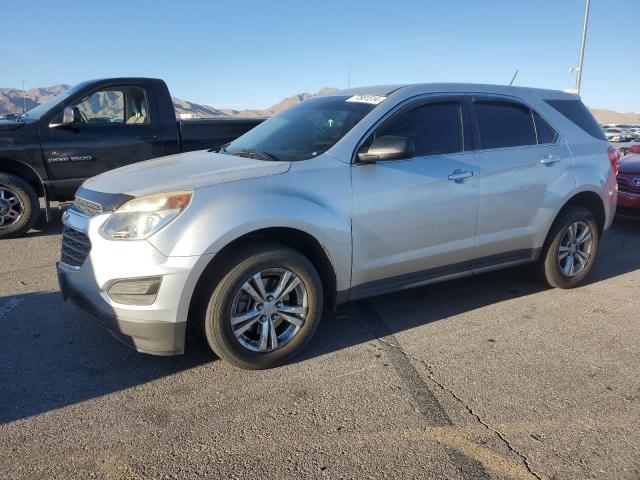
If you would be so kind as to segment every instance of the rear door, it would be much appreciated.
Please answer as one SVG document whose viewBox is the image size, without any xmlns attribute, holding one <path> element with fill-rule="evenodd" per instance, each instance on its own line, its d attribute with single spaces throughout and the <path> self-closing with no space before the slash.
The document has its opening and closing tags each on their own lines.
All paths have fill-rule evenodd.
<svg viewBox="0 0 640 480">
<path fill-rule="evenodd" d="M 105 87 L 86 94 L 65 104 L 74 109 L 75 120 L 72 125 L 55 128 L 48 127 L 50 123 L 61 123 L 62 110 L 55 112 L 50 122 L 43 124 L 41 133 L 43 157 L 53 187 L 59 197 L 69 197 L 81 182 L 85 179 L 118 167 L 163 155 L 163 147 L 160 126 L 154 111 L 149 92 L 141 86 L 131 85 Z"/>
<path fill-rule="evenodd" d="M 533 109 L 518 100 L 504 97 L 476 96 L 473 100 L 477 141 L 481 147 L 478 152 L 479 178 L 479 201 L 476 245 L 473 256 L 477 265 L 486 259 L 491 263 L 523 260 L 533 256 L 549 220 L 556 213 L 553 209 L 558 202 L 558 192 L 567 191 L 557 186 L 571 184 L 571 154 L 564 141 L 555 129 Z"/>
</svg>

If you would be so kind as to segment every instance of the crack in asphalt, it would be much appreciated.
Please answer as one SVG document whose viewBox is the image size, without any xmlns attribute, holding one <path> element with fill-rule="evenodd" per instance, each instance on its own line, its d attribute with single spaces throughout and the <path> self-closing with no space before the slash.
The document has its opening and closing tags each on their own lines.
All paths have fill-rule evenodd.
<svg viewBox="0 0 640 480">
<path fill-rule="evenodd" d="M 460 404 L 482 425 L 489 431 L 495 435 L 509 450 L 520 458 L 528 472 L 538 480 L 543 479 L 533 470 L 527 457 L 512 445 L 502 432 L 496 429 L 491 427 L 488 423 L 484 421 L 478 413 L 449 387 L 445 385 L 436 378 L 432 367 L 423 360 L 409 354 L 401 347 L 383 338 L 378 338 L 377 340 L 388 345 L 396 349 L 409 359 L 411 359 L 423 365 L 426 369 L 428 378 L 437 386 L 442 390 L 450 395 Z"/>
<path fill-rule="evenodd" d="M 384 352 L 400 379 L 405 385 L 417 406 L 416 412 L 421 414 L 427 421 L 430 427 L 452 427 L 454 424 L 427 384 L 425 380 L 417 371 L 404 352 L 396 347 L 391 347 L 393 342 L 382 343 Z M 464 478 L 483 479 L 491 478 L 482 463 L 459 450 L 448 447 L 450 457 L 454 466 L 458 468 Z M 360 301 L 355 304 L 363 316 L 368 318 L 367 325 L 378 340 L 385 338 L 395 339 L 376 310 L 365 301 Z"/>
</svg>

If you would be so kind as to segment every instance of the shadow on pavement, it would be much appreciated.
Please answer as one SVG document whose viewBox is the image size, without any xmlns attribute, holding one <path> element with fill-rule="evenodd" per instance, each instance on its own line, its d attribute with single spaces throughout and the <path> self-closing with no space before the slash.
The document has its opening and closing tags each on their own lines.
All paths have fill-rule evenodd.
<svg viewBox="0 0 640 480">
<path fill-rule="evenodd" d="M 183 356 L 159 357 L 137 353 L 128 347 L 110 339 L 103 327 L 74 306 L 62 302 L 60 292 L 31 294 L 0 298 L 0 424 L 9 422 L 129 388 L 190 369 L 211 361 L 215 357 L 203 348 L 192 348 Z M 514 298 L 535 294 L 546 288 L 522 274 L 521 269 L 510 269 L 381 296 L 365 301 L 397 312 L 397 316 L 385 324 L 385 335 L 403 331 Z M 325 316 L 316 336 L 307 349 L 295 362 L 300 362 L 377 339 L 381 334 L 380 328 L 375 328 L 356 303 L 340 306 L 337 312 Z M 599 257 L 590 277 L 590 284 L 640 269 L 640 222 L 616 221 L 614 227 L 603 240 Z M 3 306 L 16 301 L 21 303 L 3 314 Z"/>
</svg>

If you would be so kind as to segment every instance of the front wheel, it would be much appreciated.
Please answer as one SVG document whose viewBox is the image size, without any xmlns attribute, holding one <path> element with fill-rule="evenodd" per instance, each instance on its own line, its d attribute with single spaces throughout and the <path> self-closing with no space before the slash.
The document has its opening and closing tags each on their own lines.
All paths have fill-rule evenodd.
<svg viewBox="0 0 640 480">
<path fill-rule="evenodd" d="M 593 214 L 584 208 L 576 207 L 570 207 L 557 218 L 552 227 L 539 260 L 535 266 L 536 273 L 541 280 L 550 286 L 558 288 L 573 288 L 583 281 L 590 271 L 594 263 L 600 239 L 600 231 Z"/>
<path fill-rule="evenodd" d="M 295 250 L 279 245 L 262 245 L 238 251 L 228 264 L 221 281 L 211 287 L 209 301 L 203 321 L 204 332 L 210 348 L 220 357 L 241 368 L 252 369 L 265 369 L 285 363 L 299 353 L 313 336 L 321 320 L 323 299 L 322 283 L 316 270 L 308 259 Z"/>
<path fill-rule="evenodd" d="M 0 238 L 20 236 L 27 232 L 37 221 L 40 211 L 38 197 L 32 186 L 21 178 L 14 175 L 2 173 L 0 171 Z"/>
</svg>

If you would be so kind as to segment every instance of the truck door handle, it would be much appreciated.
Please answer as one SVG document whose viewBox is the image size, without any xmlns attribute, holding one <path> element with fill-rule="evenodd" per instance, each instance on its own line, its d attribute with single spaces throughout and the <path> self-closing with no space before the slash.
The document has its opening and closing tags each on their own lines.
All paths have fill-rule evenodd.
<svg viewBox="0 0 640 480">
<path fill-rule="evenodd" d="M 473 176 L 473 172 L 471 171 L 463 171 L 459 169 L 458 169 L 448 176 L 448 179 L 457 183 L 461 183 L 465 178 L 468 178 Z"/>
<path fill-rule="evenodd" d="M 561 159 L 552 155 L 549 155 L 540 160 L 540 163 L 544 165 L 552 165 L 560 161 Z"/>
</svg>

